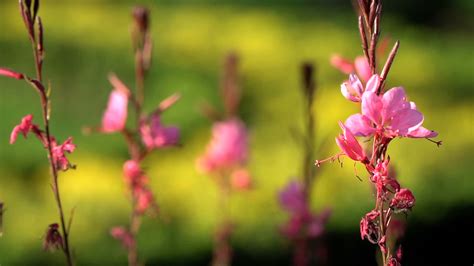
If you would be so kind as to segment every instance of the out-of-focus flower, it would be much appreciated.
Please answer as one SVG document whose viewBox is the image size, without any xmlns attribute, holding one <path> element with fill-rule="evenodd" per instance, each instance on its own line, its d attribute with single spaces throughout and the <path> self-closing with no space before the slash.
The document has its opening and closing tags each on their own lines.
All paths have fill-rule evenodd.
<svg viewBox="0 0 474 266">
<path fill-rule="evenodd" d="M 365 154 L 364 150 L 359 143 L 352 133 L 351 130 L 346 127 L 343 123 L 339 122 L 340 127 L 343 131 L 344 132 L 337 137 L 336 138 L 336 142 L 337 144 L 345 155 L 356 161 L 359 161 L 364 163 L 368 162 L 368 158 Z"/>
<path fill-rule="evenodd" d="M 233 171 L 231 175 L 231 184 L 234 189 L 243 190 L 247 190 L 251 188 L 252 184 L 252 182 L 250 174 L 247 169 L 238 169 L 234 171 Z"/>
<path fill-rule="evenodd" d="M 376 245 L 379 241 L 379 237 L 378 224 L 377 226 L 378 221 L 377 220 L 380 214 L 378 211 L 374 210 L 370 211 L 372 212 L 367 213 L 360 223 L 360 228 L 361 238 L 363 239 L 367 238 L 368 241 Z"/>
<path fill-rule="evenodd" d="M 427 130 L 421 126 L 424 118 L 422 113 L 419 112 L 413 102 L 408 102 L 404 89 L 401 87 L 397 87 L 391 89 L 380 96 L 373 92 L 369 91 L 365 92 L 362 97 L 362 110 L 361 114 L 355 114 L 351 116 L 346 120 L 345 124 L 355 136 L 370 136 L 376 133 L 380 134 L 390 139 L 396 137 L 429 138 L 437 136 L 436 132 Z"/>
<path fill-rule="evenodd" d="M 135 211 L 136 209 L 137 213 L 142 214 L 146 212 L 150 207 L 155 206 L 154 196 L 152 192 L 148 188 L 142 187 L 137 187 L 134 192 L 136 204 Z"/>
<path fill-rule="evenodd" d="M 294 180 L 289 182 L 286 186 L 279 194 L 279 201 L 281 206 L 286 210 L 291 213 L 299 213 L 303 212 L 307 209 L 307 205 L 305 200 L 304 189 L 303 185 L 298 180 Z"/>
<path fill-rule="evenodd" d="M 210 172 L 221 169 L 228 169 L 245 164 L 248 156 L 248 140 L 246 127 L 238 118 L 232 118 L 225 121 L 215 123 L 212 132 L 212 139 L 208 146 L 204 155 L 197 160 L 197 167 L 204 172 Z"/>
<path fill-rule="evenodd" d="M 180 135 L 179 129 L 173 126 L 169 127 L 166 127 L 161 124 L 160 118 L 158 114 L 153 114 L 150 118 L 149 123 L 142 123 L 140 127 L 140 131 L 142 140 L 145 145 L 149 150 L 162 147 L 174 145 L 178 144 Z"/>
<path fill-rule="evenodd" d="M 145 175 L 144 171 L 140 168 L 140 166 L 138 162 L 134 160 L 129 160 L 125 162 L 123 167 L 124 177 L 125 182 L 130 189 L 132 190 L 138 187 L 142 187 L 148 183 L 148 179 Z"/>
<path fill-rule="evenodd" d="M 351 101 L 356 102 L 360 102 L 363 94 L 366 91 L 376 92 L 380 84 L 380 77 L 376 74 L 370 77 L 365 87 L 364 87 L 362 83 L 359 79 L 355 74 L 351 74 L 348 81 L 345 81 L 341 86 L 341 92 L 345 98 Z"/>
<path fill-rule="evenodd" d="M 52 148 L 53 161 L 57 170 L 67 171 L 70 168 L 74 168 L 74 164 L 73 166 L 66 157 L 65 153 L 71 153 L 75 150 L 76 146 L 76 145 L 72 143 L 72 137 L 69 137 L 63 144 L 59 145 L 57 145 L 56 140 L 53 138 L 51 142 Z"/>
<path fill-rule="evenodd" d="M 17 138 L 20 133 L 25 137 L 25 140 L 27 138 L 27 134 L 31 131 L 43 142 L 43 138 L 42 134 L 37 125 L 32 123 L 33 118 L 34 117 L 30 114 L 22 118 L 22 120 L 20 124 L 14 127 L 14 128 L 11 133 L 10 138 L 10 144 L 12 144 L 16 142 Z"/>
<path fill-rule="evenodd" d="M 125 127 L 127 116 L 128 94 L 126 91 L 116 88 L 111 92 L 106 110 L 103 116 L 102 123 L 101 131 L 107 133 L 117 132 L 123 130 Z"/>
<path fill-rule="evenodd" d="M 3 76 L 20 80 L 25 78 L 23 74 L 12 70 L 7 68 L 1 68 L 0 66 L 0 76 Z"/>
<path fill-rule="evenodd" d="M 344 58 L 337 54 L 336 54 L 331 57 L 330 62 L 332 66 L 340 70 L 342 73 L 349 74 L 357 73 L 357 74 L 365 83 L 369 80 L 372 74 L 369 64 L 367 60 L 364 56 L 359 56 L 355 59 L 353 64 L 350 60 Z"/>
<path fill-rule="evenodd" d="M 397 193 L 396 192 L 391 202 L 390 203 L 390 207 L 396 212 L 405 212 L 412 209 L 411 208 L 415 205 L 415 198 L 411 191 L 408 189 L 402 188 L 404 189 L 400 189 Z"/>
<path fill-rule="evenodd" d="M 116 239 L 120 241 L 125 249 L 129 249 L 130 247 L 134 246 L 135 241 L 132 235 L 128 230 L 123 227 L 119 226 L 115 227 L 113 227 L 110 231 L 111 236 Z"/>
<path fill-rule="evenodd" d="M 60 232 L 59 231 L 59 225 L 56 223 L 54 223 L 49 225 L 45 234 L 44 240 L 43 243 L 43 249 L 47 251 L 52 251 L 56 250 L 64 248 L 63 247 L 63 239 Z"/>
</svg>

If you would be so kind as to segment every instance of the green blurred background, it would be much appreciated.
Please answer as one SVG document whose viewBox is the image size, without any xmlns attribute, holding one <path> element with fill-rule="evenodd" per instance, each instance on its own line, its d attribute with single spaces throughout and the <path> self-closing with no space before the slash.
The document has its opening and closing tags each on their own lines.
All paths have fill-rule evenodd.
<svg viewBox="0 0 474 266">
<path fill-rule="evenodd" d="M 210 135 L 211 123 L 200 114 L 199 107 L 204 101 L 221 107 L 217 91 L 223 58 L 231 50 L 241 56 L 240 76 L 243 89 L 242 117 L 249 126 L 251 137 L 251 171 L 255 181 L 255 190 L 232 196 L 231 213 L 238 225 L 233 240 L 236 251 L 235 263 L 242 265 L 289 265 L 292 249 L 277 231 L 286 218 L 276 202 L 276 194 L 291 177 L 299 174 L 302 155 L 290 132 L 302 128 L 302 99 L 299 86 L 299 64 L 306 59 L 318 64 L 318 89 L 316 103 L 318 158 L 326 157 L 338 151 L 333 139 L 338 130 L 337 122 L 358 110 L 340 95 L 339 85 L 345 77 L 329 65 L 329 56 L 336 52 L 352 59 L 361 53 L 356 21 L 350 1 L 300 1 L 282 0 L 250 1 L 190 1 L 53 1 L 43 0 L 40 12 L 44 24 L 46 49 L 45 75 L 53 87 L 52 131 L 61 140 L 72 135 L 79 148 L 69 157 L 79 168 L 61 175 L 61 191 L 67 209 L 76 208 L 71 238 L 78 265 L 125 265 L 126 258 L 121 246 L 107 234 L 111 226 L 127 224 L 129 208 L 120 171 L 128 153 L 119 135 L 81 135 L 82 126 L 99 124 L 111 88 L 106 78 L 112 70 L 128 84 L 133 84 L 133 62 L 130 37 L 131 7 L 140 2 L 151 9 L 154 46 L 153 66 L 146 85 L 146 106 L 150 111 L 162 99 L 176 91 L 182 94 L 182 100 L 164 115 L 165 122 L 177 124 L 182 130 L 183 147 L 157 151 L 145 161 L 161 211 L 158 219 L 145 218 L 139 239 L 140 256 L 149 264 L 174 265 L 207 265 L 211 258 L 213 229 L 217 222 L 217 191 L 210 177 L 195 172 L 195 159 L 203 152 Z M 383 35 L 401 40 L 401 47 L 389 77 L 388 85 L 403 85 L 411 98 L 425 115 L 425 126 L 439 132 L 444 145 L 439 148 L 425 140 L 402 139 L 394 142 L 389 151 L 402 184 L 412 189 L 418 204 L 408 218 L 409 226 L 404 244 L 406 265 L 442 265 L 454 259 L 472 263 L 472 257 L 466 258 L 469 247 L 453 244 L 462 237 L 473 236 L 474 184 L 472 180 L 473 124 L 473 72 L 474 68 L 473 1 L 453 1 L 407 1 L 386 1 L 382 23 Z M 62 264 L 64 259 L 61 253 L 47 254 L 40 249 L 46 225 L 57 221 L 57 214 L 49 183 L 48 169 L 44 152 L 35 138 L 21 139 L 14 145 L 8 145 L 10 131 L 25 114 L 33 113 L 39 123 L 41 117 L 37 94 L 26 84 L 14 80 L 0 78 L 0 200 L 5 202 L 4 235 L 0 239 L 0 265 L 17 265 Z M 375 248 L 358 237 L 358 221 L 372 206 L 370 186 L 354 177 L 352 164 L 347 160 L 344 168 L 330 163 L 317 170 L 321 175 L 315 185 L 314 208 L 319 209 L 328 206 L 334 210 L 328 226 L 329 264 L 373 265 Z M 0 65 L 33 74 L 31 48 L 18 11 L 17 0 L 1 0 L 0 5 Z"/>
</svg>

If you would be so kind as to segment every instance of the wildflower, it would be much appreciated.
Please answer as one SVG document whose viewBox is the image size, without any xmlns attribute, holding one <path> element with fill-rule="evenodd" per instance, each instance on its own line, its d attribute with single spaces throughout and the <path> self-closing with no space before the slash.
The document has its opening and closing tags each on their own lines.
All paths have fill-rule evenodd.
<svg viewBox="0 0 474 266">
<path fill-rule="evenodd" d="M 367 238 L 368 241 L 376 245 L 379 241 L 379 237 L 378 224 L 377 220 L 380 214 L 378 211 L 374 210 L 370 211 L 372 212 L 367 213 L 360 223 L 360 229 L 361 237 L 362 239 Z"/>
<path fill-rule="evenodd" d="M 142 123 L 140 127 L 140 131 L 142 140 L 145 145 L 149 150 L 166 146 L 177 145 L 179 140 L 180 134 L 178 128 L 173 126 L 169 127 L 166 127 L 161 124 L 159 114 L 153 114 L 150 118 L 149 123 Z"/>
<path fill-rule="evenodd" d="M 137 213 L 142 214 L 146 212 L 153 204 L 154 206 L 154 196 L 152 192 L 147 188 L 143 187 L 139 187 L 135 189 L 135 195 L 136 205 L 135 209 Z"/>
<path fill-rule="evenodd" d="M 52 151 L 53 161 L 57 170 L 67 171 L 70 168 L 74 168 L 75 166 L 70 163 L 65 154 L 67 153 L 71 153 L 75 150 L 76 146 L 76 145 L 72 143 L 72 137 L 69 137 L 63 144 L 59 145 L 57 145 L 56 140 L 53 138 L 51 142 L 52 147 Z"/>
<path fill-rule="evenodd" d="M 110 235 L 111 233 L 112 237 L 120 241 L 125 249 L 129 249 L 130 247 L 134 246 L 135 241 L 133 236 L 132 235 L 128 230 L 123 227 L 119 226 L 115 227 L 113 227 L 110 231 Z"/>
<path fill-rule="evenodd" d="M 362 97 L 362 113 L 353 115 L 346 120 L 345 125 L 357 136 L 371 136 L 374 134 L 380 134 L 385 137 L 391 139 L 398 136 L 402 137 L 421 138 L 436 137 L 437 133 L 421 127 L 424 118 L 422 113 L 419 112 L 413 102 L 408 102 L 406 96 L 404 89 L 400 87 L 390 89 L 381 96 L 371 91 L 366 91 Z"/>
<path fill-rule="evenodd" d="M 352 133 L 350 129 L 343 124 L 344 123 L 339 122 L 340 127 L 343 131 L 344 132 L 337 137 L 336 138 L 336 142 L 337 144 L 345 155 L 356 161 L 360 161 L 360 162 L 364 163 L 368 162 L 368 158 L 365 154 L 364 150 L 359 143 Z"/>
<path fill-rule="evenodd" d="M 286 186 L 279 194 L 279 200 L 280 204 L 283 208 L 291 213 L 299 213 L 303 212 L 307 209 L 307 205 L 305 199 L 304 190 L 303 185 L 298 181 L 294 180 L 289 182 Z"/>
<path fill-rule="evenodd" d="M 345 98 L 351 101 L 356 102 L 360 102 L 363 94 L 366 91 L 376 92 L 380 84 L 380 77 L 376 74 L 371 76 L 367 83 L 365 88 L 362 83 L 359 79 L 355 74 L 350 74 L 349 80 L 344 82 L 341 86 L 341 92 Z"/>
<path fill-rule="evenodd" d="M 148 178 L 144 175 L 144 171 L 140 168 L 140 166 L 138 162 L 134 160 L 129 160 L 124 163 L 123 169 L 125 182 L 125 183 L 132 189 L 143 186 L 144 185 L 148 182 Z"/>
<path fill-rule="evenodd" d="M 28 132 L 32 131 L 41 139 L 43 138 L 38 126 L 32 123 L 33 118 L 34 117 L 30 114 L 22 118 L 21 123 L 18 125 L 14 127 L 10 136 L 10 144 L 11 144 L 15 143 L 19 133 L 21 133 L 24 137 L 26 140 Z"/>
<path fill-rule="evenodd" d="M 338 69 L 342 72 L 346 74 L 350 74 L 357 73 L 362 79 L 365 82 L 369 80 L 372 74 L 369 64 L 367 60 L 364 56 L 357 56 L 353 63 L 337 54 L 331 57 L 330 61 L 332 66 Z"/>
<path fill-rule="evenodd" d="M 243 165 L 246 161 L 248 156 L 248 148 L 247 131 L 244 124 L 238 118 L 233 118 L 225 121 L 215 123 L 212 132 L 212 139 L 207 148 L 206 153 L 202 157 L 198 159 L 198 168 L 205 172 L 210 172 L 218 169 L 231 168 L 235 166 Z"/>
<path fill-rule="evenodd" d="M 24 75 L 21 73 L 16 72 L 10 69 L 0 67 L 0 76 L 5 76 L 11 78 L 17 79 L 19 80 L 24 79 Z"/>
<path fill-rule="evenodd" d="M 414 196 L 410 190 L 403 188 L 405 189 L 400 189 L 394 196 L 390 203 L 390 207 L 396 212 L 405 212 L 412 209 L 411 208 L 415 205 L 415 198 Z"/>
<path fill-rule="evenodd" d="M 48 226 L 43 243 L 43 249 L 47 251 L 53 251 L 57 249 L 62 249 L 63 247 L 63 239 L 58 229 L 59 229 L 59 225 L 57 223 L 53 223 Z"/>
<path fill-rule="evenodd" d="M 110 94 L 108 103 L 107 108 L 103 116 L 102 123 L 101 131 L 106 133 L 110 133 L 120 131 L 124 129 L 126 123 L 127 115 L 128 95 L 126 91 L 116 88 Z"/>
<path fill-rule="evenodd" d="M 246 190 L 252 187 L 252 182 L 251 177 L 249 173 L 246 169 L 238 169 L 234 171 L 233 171 L 231 175 L 231 184 L 233 188 L 240 190 Z"/>
</svg>

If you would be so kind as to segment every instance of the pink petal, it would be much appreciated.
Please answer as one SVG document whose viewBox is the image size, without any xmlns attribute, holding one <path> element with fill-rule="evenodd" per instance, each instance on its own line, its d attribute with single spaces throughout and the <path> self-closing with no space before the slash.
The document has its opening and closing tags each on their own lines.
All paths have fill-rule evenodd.
<svg viewBox="0 0 474 266">
<path fill-rule="evenodd" d="M 356 136 L 368 136 L 372 135 L 375 131 L 375 128 L 373 128 L 372 123 L 368 118 L 360 114 L 354 114 L 349 117 L 345 122 L 345 126 Z"/>
<path fill-rule="evenodd" d="M 405 109 L 409 108 L 409 104 L 407 104 L 407 100 L 405 90 L 401 87 L 395 87 L 385 92 L 382 98 L 383 104 L 383 118 L 384 122 L 388 121 L 398 112 L 404 109 Z"/>
<path fill-rule="evenodd" d="M 370 79 L 368 81 L 366 85 L 365 91 L 369 91 L 375 93 L 376 93 L 378 88 L 380 85 L 380 78 L 378 74 L 374 74 L 376 75 L 372 75 Z"/>
<path fill-rule="evenodd" d="M 372 75 L 372 74 L 369 63 L 365 57 L 366 56 L 357 56 L 355 60 L 355 68 L 357 73 L 361 79 L 365 82 L 369 80 Z"/>
<path fill-rule="evenodd" d="M 10 69 L 6 68 L 0 68 L 0 76 L 4 76 L 12 78 L 22 80 L 20 79 L 24 79 L 24 75 L 21 73 L 19 73 Z"/>
<path fill-rule="evenodd" d="M 127 116 L 128 94 L 121 90 L 114 89 L 111 93 L 109 97 L 108 105 L 103 117 L 102 122 L 102 131 L 107 133 L 114 132 L 122 130 L 125 126 Z"/>
<path fill-rule="evenodd" d="M 378 126 L 382 126 L 382 119 L 381 114 L 383 107 L 382 99 L 374 93 L 369 91 L 368 91 L 363 94 L 361 108 L 362 106 L 362 114 L 368 118 L 374 123 Z"/>
<path fill-rule="evenodd" d="M 339 124 L 343 131 L 344 137 L 351 150 L 357 155 L 357 159 L 356 160 L 360 161 L 366 157 L 364 151 L 359 143 L 350 130 L 351 129 L 346 128 L 344 124 L 341 122 L 339 122 Z"/>
<path fill-rule="evenodd" d="M 336 141 L 336 143 L 344 154 L 355 161 L 358 161 L 358 157 L 356 153 L 352 150 L 345 140 L 342 135 L 340 135 L 335 139 Z"/>
<path fill-rule="evenodd" d="M 416 129 L 408 133 L 407 136 L 413 138 L 433 138 L 439 135 L 438 134 L 436 131 L 429 130 L 421 126 Z"/>
<path fill-rule="evenodd" d="M 392 131 L 396 134 L 400 136 L 405 136 L 408 132 L 416 130 L 422 124 L 424 119 L 423 115 L 419 111 L 411 109 L 404 109 L 396 114 L 392 119 L 390 127 Z"/>
</svg>

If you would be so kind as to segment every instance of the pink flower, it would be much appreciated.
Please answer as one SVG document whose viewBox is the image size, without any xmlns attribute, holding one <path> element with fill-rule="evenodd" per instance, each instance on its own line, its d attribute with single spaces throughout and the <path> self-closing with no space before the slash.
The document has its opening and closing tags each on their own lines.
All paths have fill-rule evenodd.
<svg viewBox="0 0 474 266">
<path fill-rule="evenodd" d="M 372 74 L 370 67 L 367 60 L 364 56 L 358 56 L 353 63 L 349 60 L 342 57 L 336 54 L 331 57 L 330 61 L 332 66 L 338 69 L 342 72 L 346 74 L 350 74 L 357 73 L 357 75 L 361 77 L 361 79 L 365 82 L 369 80 Z"/>
<path fill-rule="evenodd" d="M 362 113 L 353 115 L 346 120 L 345 125 L 357 136 L 370 136 L 374 134 L 380 134 L 389 139 L 396 137 L 429 138 L 437 136 L 437 133 L 421 127 L 424 117 L 416 108 L 414 102 L 408 102 L 404 89 L 400 87 L 390 89 L 381 96 L 371 91 L 366 91 L 362 97 Z"/>
<path fill-rule="evenodd" d="M 56 169 L 59 170 L 65 171 L 69 169 L 70 168 L 74 168 L 75 166 L 70 163 L 66 157 L 66 153 L 71 153 L 75 150 L 76 146 L 76 145 L 72 143 L 72 137 L 69 137 L 63 144 L 59 145 L 57 145 L 56 140 L 53 138 L 51 142 L 53 159 Z"/>
<path fill-rule="evenodd" d="M 279 194 L 279 201 L 281 206 L 286 210 L 292 213 L 301 213 L 306 211 L 308 207 L 306 203 L 305 198 L 304 190 L 303 185 L 298 181 L 294 180 L 289 182 L 286 186 Z"/>
<path fill-rule="evenodd" d="M 405 212 L 412 209 L 411 208 L 415 205 L 415 198 L 411 191 L 408 189 L 400 189 L 394 196 L 391 202 L 390 203 L 390 208 L 391 208 L 396 212 Z"/>
<path fill-rule="evenodd" d="M 230 168 L 245 164 L 248 156 L 248 140 L 246 127 L 238 118 L 233 118 L 225 121 L 215 123 L 212 132 L 212 139 L 207 148 L 206 152 L 202 157 L 198 159 L 197 164 L 199 169 L 205 172 L 211 172 L 220 169 Z"/>
<path fill-rule="evenodd" d="M 345 98 L 351 101 L 356 102 L 360 102 L 363 94 L 366 91 L 376 92 L 380 84 L 380 77 L 376 74 L 370 77 L 365 87 L 365 89 L 358 77 L 354 74 L 350 74 L 348 81 L 344 82 L 341 86 L 341 92 Z"/>
<path fill-rule="evenodd" d="M 249 173 L 246 169 L 238 169 L 234 171 L 233 171 L 231 175 L 231 184 L 233 188 L 240 190 L 246 190 L 251 188 L 252 184 L 252 182 L 251 177 Z"/>
<path fill-rule="evenodd" d="M 19 80 L 24 79 L 24 75 L 21 73 L 19 73 L 7 68 L 1 68 L 0 66 L 0 76 L 5 76 L 11 78 L 17 79 Z"/>
<path fill-rule="evenodd" d="M 110 231 L 110 235 L 111 233 L 112 237 L 120 241 L 125 249 L 129 249 L 130 247 L 134 246 L 135 242 L 135 240 L 132 235 L 128 230 L 123 227 L 119 226 L 115 227 L 113 227 Z"/>
<path fill-rule="evenodd" d="M 138 162 L 134 160 L 129 160 L 124 163 L 123 170 L 124 174 L 125 182 L 129 187 L 131 189 L 144 186 L 147 182 L 148 184 L 148 179 L 145 175 Z"/>
<path fill-rule="evenodd" d="M 140 127 L 140 131 L 142 140 L 145 145 L 149 150 L 166 146 L 169 146 L 178 144 L 180 135 L 178 128 L 173 126 L 169 127 L 166 127 L 161 124 L 159 114 L 153 114 L 150 118 L 149 123 L 142 123 Z"/>
<path fill-rule="evenodd" d="M 52 251 L 63 248 L 63 239 L 58 229 L 59 227 L 58 223 L 54 223 L 49 225 L 44 238 L 43 245 L 43 249 L 47 251 Z"/>
<path fill-rule="evenodd" d="M 127 116 L 128 94 L 125 90 L 118 89 L 114 89 L 110 94 L 108 103 L 107 108 L 103 116 L 102 123 L 101 131 L 106 133 L 110 133 L 120 131 L 124 129 L 126 122 Z"/>
<path fill-rule="evenodd" d="M 39 139 L 43 141 L 43 137 L 41 132 L 38 126 L 32 123 L 33 119 L 33 115 L 27 115 L 21 119 L 21 123 L 13 128 L 13 130 L 10 136 L 10 144 L 16 143 L 15 142 L 18 137 L 18 133 L 19 135 L 20 133 L 26 138 L 29 132 L 33 131 Z"/>
<path fill-rule="evenodd" d="M 367 238 L 368 241 L 376 245 L 379 241 L 378 221 L 377 221 L 380 214 L 378 211 L 374 210 L 370 211 L 372 212 L 367 213 L 360 223 L 360 229 L 361 237 L 362 239 Z"/>
<path fill-rule="evenodd" d="M 378 162 L 375 168 L 372 172 L 371 181 L 376 184 L 377 196 L 378 198 L 386 200 L 388 192 L 399 191 L 400 187 L 398 181 L 390 176 L 388 171 L 389 167 L 389 159 L 382 162 Z"/>
<path fill-rule="evenodd" d="M 341 122 L 338 123 L 343 131 L 343 134 L 341 134 L 337 137 L 336 138 L 336 142 L 337 144 L 345 155 L 356 161 L 360 161 L 360 162 L 364 163 L 368 162 L 368 158 L 365 154 L 364 150 L 359 143 L 352 133 L 350 129 L 349 129 Z"/>
</svg>

